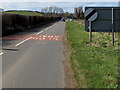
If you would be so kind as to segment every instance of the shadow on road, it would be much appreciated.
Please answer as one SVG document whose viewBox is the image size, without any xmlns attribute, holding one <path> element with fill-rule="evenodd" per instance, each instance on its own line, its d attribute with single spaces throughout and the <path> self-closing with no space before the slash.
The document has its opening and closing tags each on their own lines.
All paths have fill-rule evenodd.
<svg viewBox="0 0 120 90">
<path fill-rule="evenodd" d="M 13 51 L 20 51 L 18 49 L 14 49 L 2 48 L 2 50 Z"/>
</svg>

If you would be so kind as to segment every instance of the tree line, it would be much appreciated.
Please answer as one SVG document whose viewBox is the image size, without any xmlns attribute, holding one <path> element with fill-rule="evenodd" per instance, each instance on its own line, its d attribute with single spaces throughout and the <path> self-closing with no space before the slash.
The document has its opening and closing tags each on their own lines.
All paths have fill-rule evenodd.
<svg viewBox="0 0 120 90">
<path fill-rule="evenodd" d="M 84 16 L 83 7 L 76 7 L 75 9 L 74 7 L 74 12 L 78 19 L 84 19 Z"/>
<path fill-rule="evenodd" d="M 63 9 L 55 6 L 49 6 L 51 7 L 46 7 L 42 9 L 41 8 L 41 12 L 45 14 L 46 16 L 50 15 L 48 16 L 56 16 L 57 15 L 58 16 L 63 15 L 64 11 Z"/>
<path fill-rule="evenodd" d="M 83 19 L 84 17 L 83 7 L 78 7 L 74 8 L 74 13 L 64 12 L 65 11 L 61 8 L 54 6 L 49 6 L 51 7 L 46 7 L 41 9 L 41 13 L 42 13 L 46 16 L 58 16 L 70 18 Z"/>
</svg>

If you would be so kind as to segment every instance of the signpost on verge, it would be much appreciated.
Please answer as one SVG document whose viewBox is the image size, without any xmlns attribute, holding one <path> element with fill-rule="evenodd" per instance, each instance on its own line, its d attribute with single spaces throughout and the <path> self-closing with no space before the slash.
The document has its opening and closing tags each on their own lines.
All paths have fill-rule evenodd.
<svg viewBox="0 0 120 90">
<path fill-rule="evenodd" d="M 85 10 L 86 10 L 85 13 L 85 19 L 86 17 L 85 26 L 85 31 L 89 32 L 90 33 L 89 38 L 91 42 L 92 40 L 92 32 L 111 32 L 112 34 L 112 44 L 114 47 L 115 34 L 113 33 L 118 32 L 120 32 L 120 12 L 119 14 L 120 10 L 120 7 L 86 7 Z M 98 15 L 99 13 L 99 17 Z"/>
<path fill-rule="evenodd" d="M 90 7 L 87 11 L 86 9 L 85 16 L 86 20 L 90 21 L 89 22 L 89 28 L 88 26 L 89 30 L 89 39 L 91 43 L 92 40 L 92 30 L 91 25 L 92 27 L 92 21 L 93 21 L 97 18 L 98 14 L 95 9 L 91 8 Z"/>
<path fill-rule="evenodd" d="M 112 44 L 114 47 L 114 9 L 112 7 Z"/>
</svg>

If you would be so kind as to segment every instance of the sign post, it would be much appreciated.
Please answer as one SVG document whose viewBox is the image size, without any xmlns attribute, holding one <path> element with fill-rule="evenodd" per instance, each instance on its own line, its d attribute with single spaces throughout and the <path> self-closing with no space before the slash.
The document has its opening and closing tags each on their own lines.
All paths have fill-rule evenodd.
<svg viewBox="0 0 120 90">
<path fill-rule="evenodd" d="M 112 44 L 114 47 L 114 9 L 112 7 Z"/>
<path fill-rule="evenodd" d="M 112 42 L 111 40 L 113 47 L 115 44 L 115 32 L 118 32 L 119 34 L 120 30 L 120 12 L 119 14 L 120 10 L 120 7 L 86 7 L 85 10 L 85 19 L 86 17 L 85 24 L 85 31 L 90 32 L 90 36 L 89 37 L 91 42 L 92 38 L 91 40 L 92 35 L 91 32 L 108 32 L 112 33 Z M 99 14 L 97 18 L 97 13 Z M 96 11 L 98 12 L 95 12 Z"/>
<path fill-rule="evenodd" d="M 92 39 L 92 31 L 91 26 L 92 24 L 90 20 L 89 22 L 89 40 L 91 43 Z"/>
<path fill-rule="evenodd" d="M 92 27 L 91 29 L 92 25 L 92 21 L 93 21 L 97 18 L 98 14 L 95 9 L 91 8 L 90 7 L 87 11 L 86 9 L 85 16 L 86 20 L 90 21 L 89 22 L 89 28 L 88 26 L 89 30 L 89 40 L 91 43 L 92 39 Z"/>
</svg>

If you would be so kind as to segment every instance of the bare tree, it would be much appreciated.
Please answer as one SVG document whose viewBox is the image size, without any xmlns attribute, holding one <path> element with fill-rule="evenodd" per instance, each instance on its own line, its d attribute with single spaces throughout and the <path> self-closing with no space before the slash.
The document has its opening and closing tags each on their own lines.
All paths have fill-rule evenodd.
<svg viewBox="0 0 120 90">
<path fill-rule="evenodd" d="M 46 13 L 44 14 L 52 16 L 55 15 L 60 15 L 64 13 L 64 10 L 61 8 L 54 6 L 49 6 L 51 7 L 46 7 L 42 9 L 41 8 L 41 12 Z"/>
<path fill-rule="evenodd" d="M 77 18 L 83 18 L 84 14 L 83 16 L 84 12 L 83 14 L 83 7 L 76 7 L 78 8 L 74 8 L 75 16 L 76 14 Z"/>
</svg>

